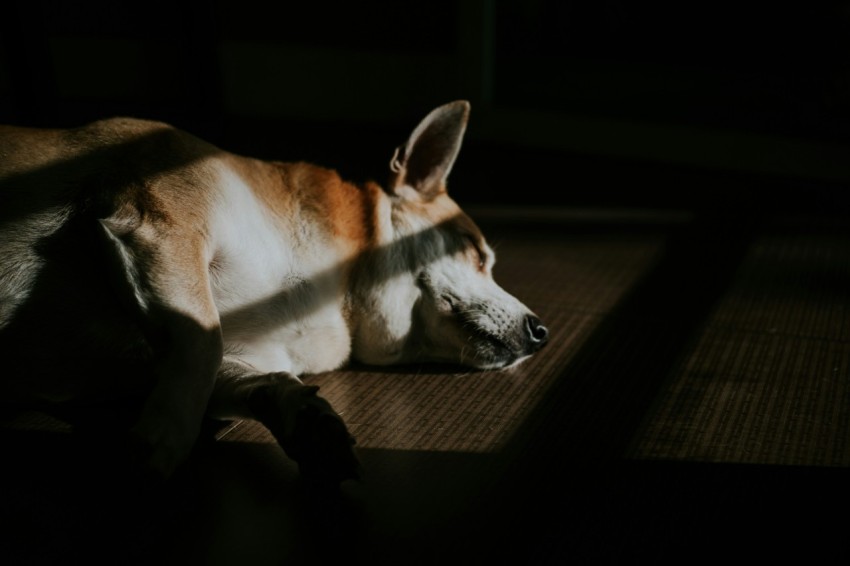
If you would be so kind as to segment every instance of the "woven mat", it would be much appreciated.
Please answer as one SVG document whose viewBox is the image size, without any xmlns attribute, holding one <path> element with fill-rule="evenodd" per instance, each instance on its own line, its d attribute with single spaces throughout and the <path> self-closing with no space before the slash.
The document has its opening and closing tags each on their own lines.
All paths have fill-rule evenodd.
<svg viewBox="0 0 850 566">
<path fill-rule="evenodd" d="M 499 237 L 497 232 L 495 244 L 498 260 L 494 275 L 504 288 L 519 298 L 538 314 L 550 330 L 550 342 L 543 351 L 518 367 L 505 371 L 478 371 L 428 366 L 393 368 L 352 368 L 305 378 L 306 382 L 320 386 L 320 391 L 344 417 L 361 448 L 461 452 L 494 452 L 503 448 L 562 372 L 564 366 L 619 299 L 650 266 L 660 250 L 663 239 L 656 235 L 623 236 L 579 235 L 559 238 L 534 234 L 519 238 Z M 271 441 L 271 437 L 257 423 L 243 422 L 219 438 L 234 441 Z"/>
<path fill-rule="evenodd" d="M 782 231 L 768 230 L 754 239 L 732 280 L 661 391 L 632 450 L 632 457 L 760 464 L 850 466 L 850 242 L 848 235 L 810 225 L 782 226 Z"/>
<path fill-rule="evenodd" d="M 478 453 L 494 453 L 505 448 L 535 411 L 545 411 L 556 382 L 574 379 L 568 407 L 580 415 L 583 406 L 601 405 L 620 387 L 646 408 L 628 438 L 617 438 L 628 458 L 707 462 L 831 466 L 850 466 L 850 236 L 838 230 L 784 225 L 755 236 L 708 315 L 684 341 L 685 349 L 664 354 L 677 362 L 645 382 L 661 384 L 643 390 L 625 377 L 582 382 L 570 376 L 570 365 L 628 293 L 653 269 L 665 248 L 665 237 L 656 233 L 632 233 L 527 231 L 520 238 L 503 230 L 490 237 L 499 254 L 495 274 L 499 282 L 538 313 L 550 329 L 551 339 L 545 350 L 514 370 L 474 372 L 444 367 L 349 368 L 304 379 L 316 385 L 346 419 L 361 448 Z M 222 441 L 272 443 L 273 439 L 258 422 L 238 421 L 221 428 L 217 437 Z M 17 413 L 2 422 L 5 429 L 69 431 L 66 425 L 38 413 Z M 628 356 L 598 344 L 588 356 L 608 359 L 623 356 L 623 362 L 610 362 L 608 371 L 627 373 L 632 366 Z M 598 422 L 585 436 L 609 442 Z M 662 335 L 645 356 L 665 352 Z M 627 323 L 640 329 L 640 320 Z"/>
</svg>

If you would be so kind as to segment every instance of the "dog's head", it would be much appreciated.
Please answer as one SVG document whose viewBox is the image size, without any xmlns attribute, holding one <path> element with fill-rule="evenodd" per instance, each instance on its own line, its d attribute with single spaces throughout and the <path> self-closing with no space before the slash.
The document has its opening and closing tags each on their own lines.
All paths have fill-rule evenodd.
<svg viewBox="0 0 850 566">
<path fill-rule="evenodd" d="M 421 121 L 405 144 L 398 148 L 390 163 L 391 175 L 387 191 L 390 196 L 390 214 L 381 231 L 391 233 L 390 242 L 379 251 L 379 266 L 372 275 L 377 276 L 367 308 L 366 320 L 355 335 L 354 356 L 362 361 L 380 364 L 432 361 L 456 363 L 482 369 L 507 367 L 526 358 L 541 348 L 549 338 L 547 329 L 530 309 L 498 285 L 492 277 L 495 254 L 474 222 L 447 193 L 446 181 L 461 145 L 470 109 L 467 101 L 458 101 L 436 108 Z"/>
</svg>

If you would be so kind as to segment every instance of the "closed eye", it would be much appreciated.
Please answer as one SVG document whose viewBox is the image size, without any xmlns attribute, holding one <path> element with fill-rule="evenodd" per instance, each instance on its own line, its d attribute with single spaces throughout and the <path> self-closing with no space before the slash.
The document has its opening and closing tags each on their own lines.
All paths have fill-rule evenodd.
<svg viewBox="0 0 850 566">
<path fill-rule="evenodd" d="M 468 235 L 464 237 L 468 242 L 474 251 L 478 262 L 478 268 L 483 271 L 486 267 L 487 263 L 487 254 L 479 244 L 477 240 L 472 235 Z"/>
</svg>

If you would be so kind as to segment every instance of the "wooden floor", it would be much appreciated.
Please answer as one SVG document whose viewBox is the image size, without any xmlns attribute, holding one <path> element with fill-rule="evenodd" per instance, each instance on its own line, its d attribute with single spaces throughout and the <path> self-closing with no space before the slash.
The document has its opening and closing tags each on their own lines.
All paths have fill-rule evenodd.
<svg viewBox="0 0 850 566">
<path fill-rule="evenodd" d="M 848 559 L 850 445 L 850 226 L 839 220 L 783 214 L 716 218 L 693 214 L 601 214 L 567 211 L 506 223 L 482 210 L 478 217 L 498 255 L 496 279 L 538 313 L 552 332 L 550 345 L 522 366 L 504 372 L 471 372 L 449 367 L 353 368 L 308 378 L 340 411 L 356 437 L 365 472 L 362 481 L 345 483 L 338 493 L 318 492 L 300 482 L 295 468 L 263 428 L 247 420 L 213 427 L 173 482 L 157 490 L 142 490 L 111 459 L 117 447 L 73 435 L 61 424 L 31 413 L 4 416 L 0 537 L 0 564 L 242 564 L 504 564 L 692 563 L 696 560 L 803 560 L 812 564 L 839 564 Z"/>
</svg>

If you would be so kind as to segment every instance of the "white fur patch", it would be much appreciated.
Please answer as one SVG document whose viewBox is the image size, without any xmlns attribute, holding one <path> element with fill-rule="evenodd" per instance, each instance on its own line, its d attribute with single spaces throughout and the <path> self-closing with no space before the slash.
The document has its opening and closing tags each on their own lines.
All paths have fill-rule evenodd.
<svg viewBox="0 0 850 566">
<path fill-rule="evenodd" d="M 214 297 L 221 319 L 225 349 L 262 371 L 288 371 L 298 374 L 334 369 L 347 359 L 350 351 L 349 331 L 342 315 L 342 282 L 337 268 L 347 259 L 339 257 L 318 226 L 301 223 L 282 231 L 280 222 L 298 223 L 297 213 L 292 220 L 275 218 L 240 177 L 228 169 L 221 168 L 219 182 L 221 197 L 215 211 L 211 231 L 215 236 L 213 260 L 210 271 Z"/>
</svg>

